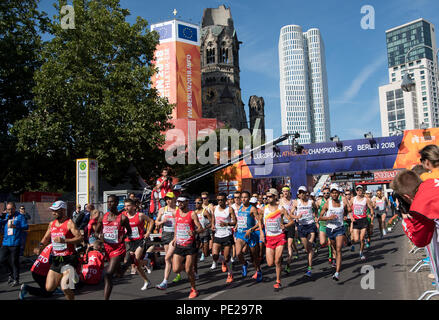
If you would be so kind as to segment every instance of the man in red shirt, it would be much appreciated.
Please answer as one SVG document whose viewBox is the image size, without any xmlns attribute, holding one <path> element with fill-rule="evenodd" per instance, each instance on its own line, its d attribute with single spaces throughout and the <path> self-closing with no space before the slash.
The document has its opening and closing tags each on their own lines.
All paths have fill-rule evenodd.
<svg viewBox="0 0 439 320">
<path fill-rule="evenodd" d="M 167 205 L 164 199 L 167 193 L 172 191 L 172 179 L 173 178 L 168 175 L 169 171 L 166 168 L 162 170 L 162 176 L 156 180 L 156 185 L 154 188 L 155 199 L 159 201 L 160 206 L 158 209 Z"/>
</svg>

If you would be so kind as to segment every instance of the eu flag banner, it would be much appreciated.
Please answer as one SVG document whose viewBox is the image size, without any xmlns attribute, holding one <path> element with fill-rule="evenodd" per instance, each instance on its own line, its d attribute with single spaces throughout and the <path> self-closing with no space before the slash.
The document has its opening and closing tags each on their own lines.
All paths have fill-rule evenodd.
<svg viewBox="0 0 439 320">
<path fill-rule="evenodd" d="M 163 40 L 168 39 L 172 37 L 172 24 L 170 24 L 166 25 L 157 27 L 154 28 L 154 31 L 158 32 L 160 36 L 159 40 Z"/>
<path fill-rule="evenodd" d="M 180 24 L 178 26 L 178 37 L 181 39 L 197 42 L 197 30 L 196 28 Z"/>
</svg>

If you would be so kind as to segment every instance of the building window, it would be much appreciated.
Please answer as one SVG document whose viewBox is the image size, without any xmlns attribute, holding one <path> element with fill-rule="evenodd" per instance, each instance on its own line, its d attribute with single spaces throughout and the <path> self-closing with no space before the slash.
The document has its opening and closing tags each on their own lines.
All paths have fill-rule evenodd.
<svg viewBox="0 0 439 320">
<path fill-rule="evenodd" d="M 206 63 L 208 64 L 215 63 L 215 48 L 211 48 L 213 49 L 207 49 L 206 52 Z"/>
<path fill-rule="evenodd" d="M 396 119 L 396 113 L 394 112 L 388 112 L 388 119 L 389 123 L 391 121 L 395 121 Z"/>
<path fill-rule="evenodd" d="M 229 63 L 228 52 L 228 48 L 221 48 L 220 51 L 220 63 Z"/>
<path fill-rule="evenodd" d="M 386 91 L 387 101 L 395 99 L 394 98 L 394 91 L 388 91 L 387 93 Z"/>
<path fill-rule="evenodd" d="M 403 97 L 403 91 L 401 89 L 397 89 L 396 91 L 395 89 L 395 98 L 398 99 Z"/>
</svg>

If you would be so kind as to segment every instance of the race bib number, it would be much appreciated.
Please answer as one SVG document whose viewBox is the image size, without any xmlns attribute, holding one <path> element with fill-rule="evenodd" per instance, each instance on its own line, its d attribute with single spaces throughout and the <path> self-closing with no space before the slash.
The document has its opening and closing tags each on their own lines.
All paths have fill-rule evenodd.
<svg viewBox="0 0 439 320">
<path fill-rule="evenodd" d="M 131 236 L 128 238 L 135 239 L 133 238 L 138 238 L 139 236 L 139 232 L 138 227 L 132 227 L 131 229 L 132 231 Z"/>
<path fill-rule="evenodd" d="M 8 228 L 7 231 L 8 236 L 12 236 L 14 233 L 14 229 L 12 228 Z"/>
<path fill-rule="evenodd" d="M 238 227 L 239 229 L 243 229 L 247 228 L 247 216 L 238 216 Z"/>
<path fill-rule="evenodd" d="M 176 243 L 180 245 L 184 244 L 190 239 L 189 230 L 190 232 L 190 227 L 187 225 L 182 224 L 178 224 L 177 227 Z"/>
<path fill-rule="evenodd" d="M 267 231 L 271 232 L 272 233 L 278 233 L 280 229 L 280 221 L 278 220 L 267 220 L 266 223 L 266 227 Z"/>
<path fill-rule="evenodd" d="M 103 232 L 104 238 L 104 240 L 108 243 L 117 243 L 118 237 L 118 230 L 116 226 L 104 226 Z"/>
<path fill-rule="evenodd" d="M 60 239 L 65 239 L 65 236 L 63 235 L 58 235 L 54 234 L 56 235 L 52 235 L 52 242 L 53 250 L 56 251 L 63 251 L 67 249 L 67 245 L 66 243 L 54 242 L 53 239 L 57 237 L 62 238 Z"/>
</svg>

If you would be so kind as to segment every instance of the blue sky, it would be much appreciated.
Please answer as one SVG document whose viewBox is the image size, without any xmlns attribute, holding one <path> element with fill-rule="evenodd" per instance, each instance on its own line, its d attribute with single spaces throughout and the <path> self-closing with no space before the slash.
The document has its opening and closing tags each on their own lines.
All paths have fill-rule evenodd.
<svg viewBox="0 0 439 320">
<path fill-rule="evenodd" d="M 369 0 L 314 0 L 310 1 L 284 0 L 261 1 L 257 0 L 235 0 L 227 1 L 205 0 L 165 0 L 157 1 L 121 0 L 122 7 L 129 9 L 132 15 L 128 20 L 133 23 L 136 17 L 140 16 L 152 24 L 173 18 L 172 12 L 175 7 L 178 11 L 177 18 L 200 25 L 204 8 L 215 8 L 223 4 L 230 7 L 238 39 L 243 42 L 240 51 L 241 85 L 243 101 L 248 115 L 247 103 L 251 95 L 263 96 L 265 101 L 266 129 L 273 128 L 275 137 L 281 135 L 281 128 L 278 51 L 278 39 L 281 26 L 290 24 L 301 25 L 304 32 L 310 28 L 320 28 L 325 45 L 330 107 L 331 135 L 337 134 L 341 140 L 363 138 L 364 133 L 371 131 L 374 136 L 381 136 L 378 90 L 379 86 L 388 83 L 385 30 L 422 17 L 429 21 L 439 28 L 439 0 L 387 0 L 383 1 Z M 360 9 L 365 5 L 372 5 L 375 10 L 375 30 L 362 30 L 360 23 L 363 16 Z M 46 11 L 51 17 L 54 13 L 53 0 L 41 0 L 40 9 Z"/>
</svg>

